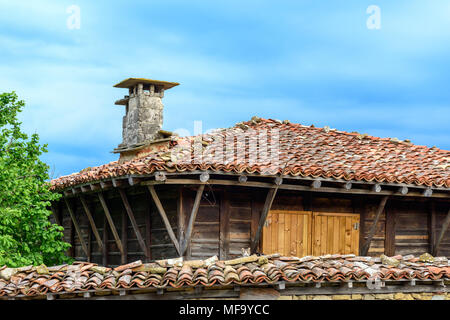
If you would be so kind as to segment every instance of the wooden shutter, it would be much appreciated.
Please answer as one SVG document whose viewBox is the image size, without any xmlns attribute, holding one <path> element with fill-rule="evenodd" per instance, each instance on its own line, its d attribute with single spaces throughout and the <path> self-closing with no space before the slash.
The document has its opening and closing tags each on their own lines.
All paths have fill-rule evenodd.
<svg viewBox="0 0 450 320">
<path fill-rule="evenodd" d="M 312 254 L 316 256 L 320 255 L 341 253 L 339 254 L 349 254 L 351 253 L 358 254 L 359 250 L 359 225 L 360 219 L 359 214 L 341 213 L 322 213 L 314 212 L 313 217 L 313 229 Z"/>
<path fill-rule="evenodd" d="M 351 253 L 358 254 L 359 248 L 359 228 L 360 218 L 359 214 L 343 213 L 324 213 L 301 211 L 271 210 L 268 215 L 263 231 L 262 243 L 263 253 L 266 254 L 279 253 L 286 256 L 295 256 L 302 257 L 308 255 L 343 254 L 347 254 Z"/>
<path fill-rule="evenodd" d="M 270 210 L 263 231 L 263 253 L 267 254 L 274 253 L 279 253 L 288 256 L 302 256 L 310 254 L 311 241 L 312 213 L 303 211 Z"/>
</svg>

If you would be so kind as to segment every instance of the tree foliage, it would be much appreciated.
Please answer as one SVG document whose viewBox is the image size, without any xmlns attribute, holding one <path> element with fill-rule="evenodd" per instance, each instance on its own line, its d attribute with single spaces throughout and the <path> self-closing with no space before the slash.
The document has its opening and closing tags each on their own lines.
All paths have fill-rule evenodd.
<svg viewBox="0 0 450 320">
<path fill-rule="evenodd" d="M 68 261 L 65 252 L 71 246 L 63 241 L 63 228 L 50 222 L 48 217 L 52 214 L 48 209 L 51 201 L 58 200 L 61 195 L 50 191 L 48 170 L 49 166 L 40 160 L 40 156 L 47 151 L 47 145 L 40 145 L 38 135 L 34 134 L 30 136 L 21 131 L 21 124 L 18 120 L 18 115 L 23 109 L 26 103 L 18 100 L 17 94 L 13 92 L 0 94 L 0 266 L 5 265 L 12 267 L 46 264 L 53 265 Z"/>
</svg>

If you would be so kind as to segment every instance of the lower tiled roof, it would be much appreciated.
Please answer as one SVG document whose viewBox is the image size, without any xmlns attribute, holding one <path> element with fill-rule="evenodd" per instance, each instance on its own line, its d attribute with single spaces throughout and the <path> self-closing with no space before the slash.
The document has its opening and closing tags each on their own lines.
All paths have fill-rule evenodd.
<svg viewBox="0 0 450 320">
<path fill-rule="evenodd" d="M 71 265 L 64 265 L 52 267 L 41 266 L 37 267 L 32 266 L 14 269 L 4 267 L 0 268 L 0 297 L 37 297 L 51 293 L 60 294 L 68 293 L 97 292 L 130 289 L 153 289 L 201 287 L 240 286 L 277 283 L 283 280 L 287 285 L 297 283 L 359 281 L 379 279 L 383 281 L 412 280 L 450 280 L 450 267 L 447 257 L 437 257 L 423 256 L 419 258 L 412 256 L 378 257 L 363 257 L 352 255 L 341 255 L 337 254 L 317 257 L 309 256 L 301 258 L 275 255 L 265 256 L 253 256 L 225 261 L 218 261 L 216 256 L 206 260 L 186 261 L 171 259 L 144 264 L 140 261 L 117 267 L 113 269 L 86 262 L 77 262 Z"/>
</svg>

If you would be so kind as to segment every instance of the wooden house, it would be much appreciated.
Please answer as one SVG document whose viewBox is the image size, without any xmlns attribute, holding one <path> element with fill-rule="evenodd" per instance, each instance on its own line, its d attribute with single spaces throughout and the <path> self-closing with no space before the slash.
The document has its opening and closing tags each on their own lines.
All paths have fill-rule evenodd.
<svg viewBox="0 0 450 320">
<path fill-rule="evenodd" d="M 242 248 L 251 248 L 252 252 L 268 254 L 277 252 L 289 256 L 298 256 L 349 253 L 369 256 L 428 253 L 450 256 L 450 234 L 447 230 L 450 222 L 450 151 L 415 145 L 406 140 L 373 137 L 365 134 L 343 132 L 327 127 L 323 128 L 255 117 L 230 128 L 192 137 L 180 137 L 162 129 L 164 92 L 178 83 L 132 78 L 121 82 L 116 87 L 129 89 L 129 94 L 115 103 L 126 108 L 123 123 L 123 142 L 113 151 L 121 155 L 118 161 L 52 180 L 52 189 L 63 194 L 60 201 L 52 204 L 53 219 L 64 227 L 65 240 L 73 244 L 69 254 L 77 259 L 113 266 L 136 260 L 150 261 L 181 256 L 187 259 L 202 259 L 217 255 L 221 260 L 240 256 Z"/>
</svg>

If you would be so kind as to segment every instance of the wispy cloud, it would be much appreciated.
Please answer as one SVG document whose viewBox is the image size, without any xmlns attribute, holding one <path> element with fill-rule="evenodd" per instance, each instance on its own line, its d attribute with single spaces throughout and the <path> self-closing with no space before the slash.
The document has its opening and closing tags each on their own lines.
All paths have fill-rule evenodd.
<svg viewBox="0 0 450 320">
<path fill-rule="evenodd" d="M 227 127 L 256 115 L 321 126 L 328 125 L 342 130 L 363 132 L 374 135 L 407 138 L 416 143 L 450 149 L 450 93 L 448 89 L 450 65 L 447 58 L 450 53 L 450 6 L 447 1 L 336 1 L 324 3 L 315 1 L 294 1 L 280 5 L 271 1 L 163 1 L 110 2 L 106 1 L 40 1 L 16 2 L 0 0 L 0 91 L 16 90 L 28 104 L 22 118 L 26 131 L 39 133 L 43 141 L 49 143 L 50 153 L 44 157 L 55 169 L 56 174 L 69 174 L 89 166 L 97 165 L 117 159 L 110 151 L 121 142 L 122 107 L 112 104 L 126 92 L 111 87 L 115 83 L 131 75 L 180 82 L 181 86 L 168 91 L 165 100 L 165 129 L 185 128 L 192 132 L 194 120 L 203 120 L 204 128 Z M 374 3 L 381 8 L 382 28 L 376 31 L 366 29 L 366 7 Z M 66 8 L 73 4 L 81 7 L 81 30 L 69 30 L 66 26 Z"/>
</svg>

